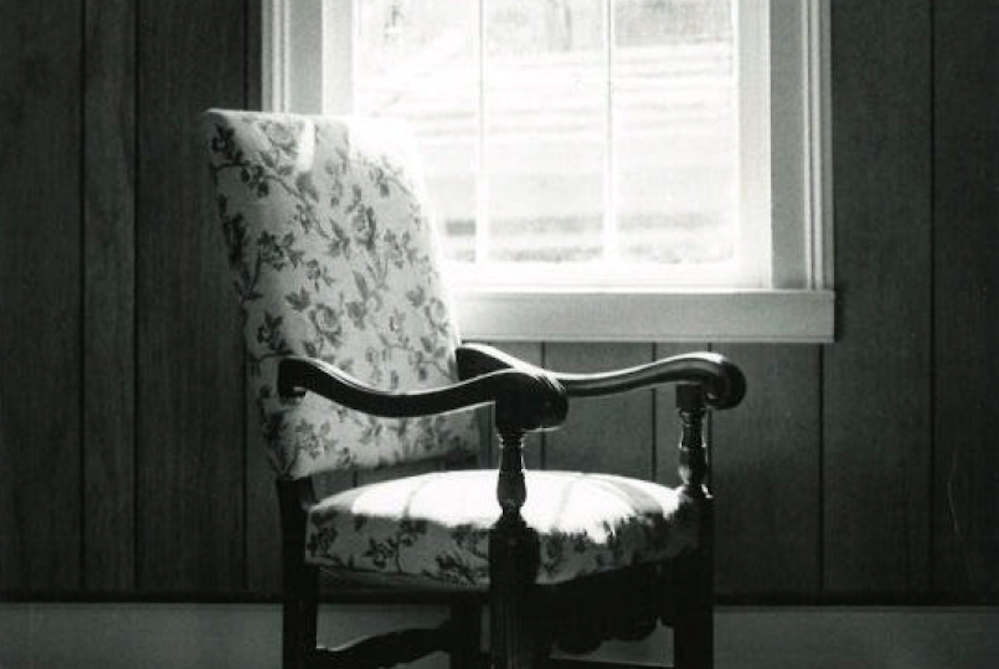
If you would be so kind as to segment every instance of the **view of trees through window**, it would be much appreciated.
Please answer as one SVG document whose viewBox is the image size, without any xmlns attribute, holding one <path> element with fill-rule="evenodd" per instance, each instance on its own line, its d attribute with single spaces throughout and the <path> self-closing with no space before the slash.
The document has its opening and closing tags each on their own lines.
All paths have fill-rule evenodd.
<svg viewBox="0 0 999 669">
<path fill-rule="evenodd" d="M 426 179 L 450 259 L 471 262 L 573 263 L 581 266 L 698 263 L 731 260 L 734 250 L 738 204 L 738 89 L 732 0 L 367 0 L 355 3 L 355 108 L 358 113 L 406 117 L 417 135 Z"/>
</svg>

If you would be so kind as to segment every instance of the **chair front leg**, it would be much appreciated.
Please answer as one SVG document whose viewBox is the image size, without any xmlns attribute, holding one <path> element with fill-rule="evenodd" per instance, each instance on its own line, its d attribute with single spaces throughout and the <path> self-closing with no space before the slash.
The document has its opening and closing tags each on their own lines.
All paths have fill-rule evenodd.
<svg viewBox="0 0 999 669">
<path fill-rule="evenodd" d="M 714 665 L 713 658 L 714 641 L 713 610 L 713 546 L 709 537 L 712 524 L 712 499 L 707 497 L 700 501 L 701 542 L 697 549 L 677 557 L 674 561 L 674 582 L 676 590 L 676 608 L 674 626 L 674 666 L 678 669 L 712 669 Z"/>
<path fill-rule="evenodd" d="M 304 549 L 306 514 L 302 507 L 299 486 L 293 481 L 278 481 L 278 491 L 281 514 L 283 578 L 282 643 L 282 669 L 306 669 L 316 648 L 318 588 L 318 568 L 304 563 Z"/>
<path fill-rule="evenodd" d="M 500 433 L 502 451 L 498 487 L 498 496 L 502 511 L 501 517 L 491 529 L 489 538 L 490 576 L 491 657 L 492 669 L 531 669 L 544 659 L 543 644 L 540 636 L 538 611 L 532 604 L 538 567 L 540 562 L 540 543 L 537 533 L 526 525 L 519 511 L 526 500 L 526 486 L 524 478 L 522 454 L 523 431 L 509 431 Z"/>
<path fill-rule="evenodd" d="M 299 576 L 297 585 L 285 588 L 283 608 L 283 665 L 283 669 L 305 669 L 309 666 L 309 658 L 315 653 L 317 634 L 317 602 L 316 591 L 318 583 L 318 569 L 302 563 L 299 568 Z"/>
</svg>

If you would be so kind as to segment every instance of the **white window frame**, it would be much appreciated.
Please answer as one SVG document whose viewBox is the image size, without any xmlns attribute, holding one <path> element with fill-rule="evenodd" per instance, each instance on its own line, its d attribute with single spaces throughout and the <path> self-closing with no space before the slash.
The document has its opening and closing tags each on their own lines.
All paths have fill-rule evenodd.
<svg viewBox="0 0 999 669">
<path fill-rule="evenodd" d="M 770 276 L 760 277 L 762 288 L 697 288 L 642 286 L 568 286 L 555 289 L 503 285 L 453 289 L 462 336 L 479 340 L 568 341 L 678 341 L 824 343 L 834 340 L 834 320 L 829 101 L 829 0 L 740 0 L 739 33 L 756 32 L 748 39 L 739 39 L 742 134 L 752 139 L 740 154 L 757 167 L 768 142 L 770 170 L 746 169 L 741 183 L 743 207 L 770 213 L 771 246 L 753 251 L 769 259 Z M 302 113 L 348 113 L 352 106 L 349 76 L 326 76 L 322 73 L 352 72 L 352 0 L 263 0 L 263 107 L 268 110 Z M 772 45 L 768 55 L 741 53 L 752 43 Z"/>
</svg>

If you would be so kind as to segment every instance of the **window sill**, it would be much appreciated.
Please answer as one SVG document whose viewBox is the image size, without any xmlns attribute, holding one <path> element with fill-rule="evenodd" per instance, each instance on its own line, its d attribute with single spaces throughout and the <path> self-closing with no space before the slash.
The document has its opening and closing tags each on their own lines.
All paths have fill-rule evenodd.
<svg viewBox="0 0 999 669">
<path fill-rule="evenodd" d="M 490 341 L 673 342 L 832 343 L 834 336 L 835 293 L 829 290 L 714 290 L 658 292 L 653 291 L 523 290 L 457 290 L 454 295 L 458 321 L 463 338 Z"/>
</svg>

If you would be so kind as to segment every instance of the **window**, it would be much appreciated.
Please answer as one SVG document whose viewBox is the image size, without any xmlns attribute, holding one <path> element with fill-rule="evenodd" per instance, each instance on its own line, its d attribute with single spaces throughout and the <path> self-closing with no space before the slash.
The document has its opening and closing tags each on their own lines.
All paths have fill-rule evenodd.
<svg viewBox="0 0 999 669">
<path fill-rule="evenodd" d="M 354 113 L 407 118 L 417 139 L 466 333 L 477 337 L 547 339 L 673 339 L 824 341 L 832 335 L 828 229 L 823 227 L 825 171 L 822 167 L 823 4 L 815 0 L 272 0 L 265 7 L 265 93 L 272 108 L 301 112 Z"/>
</svg>

